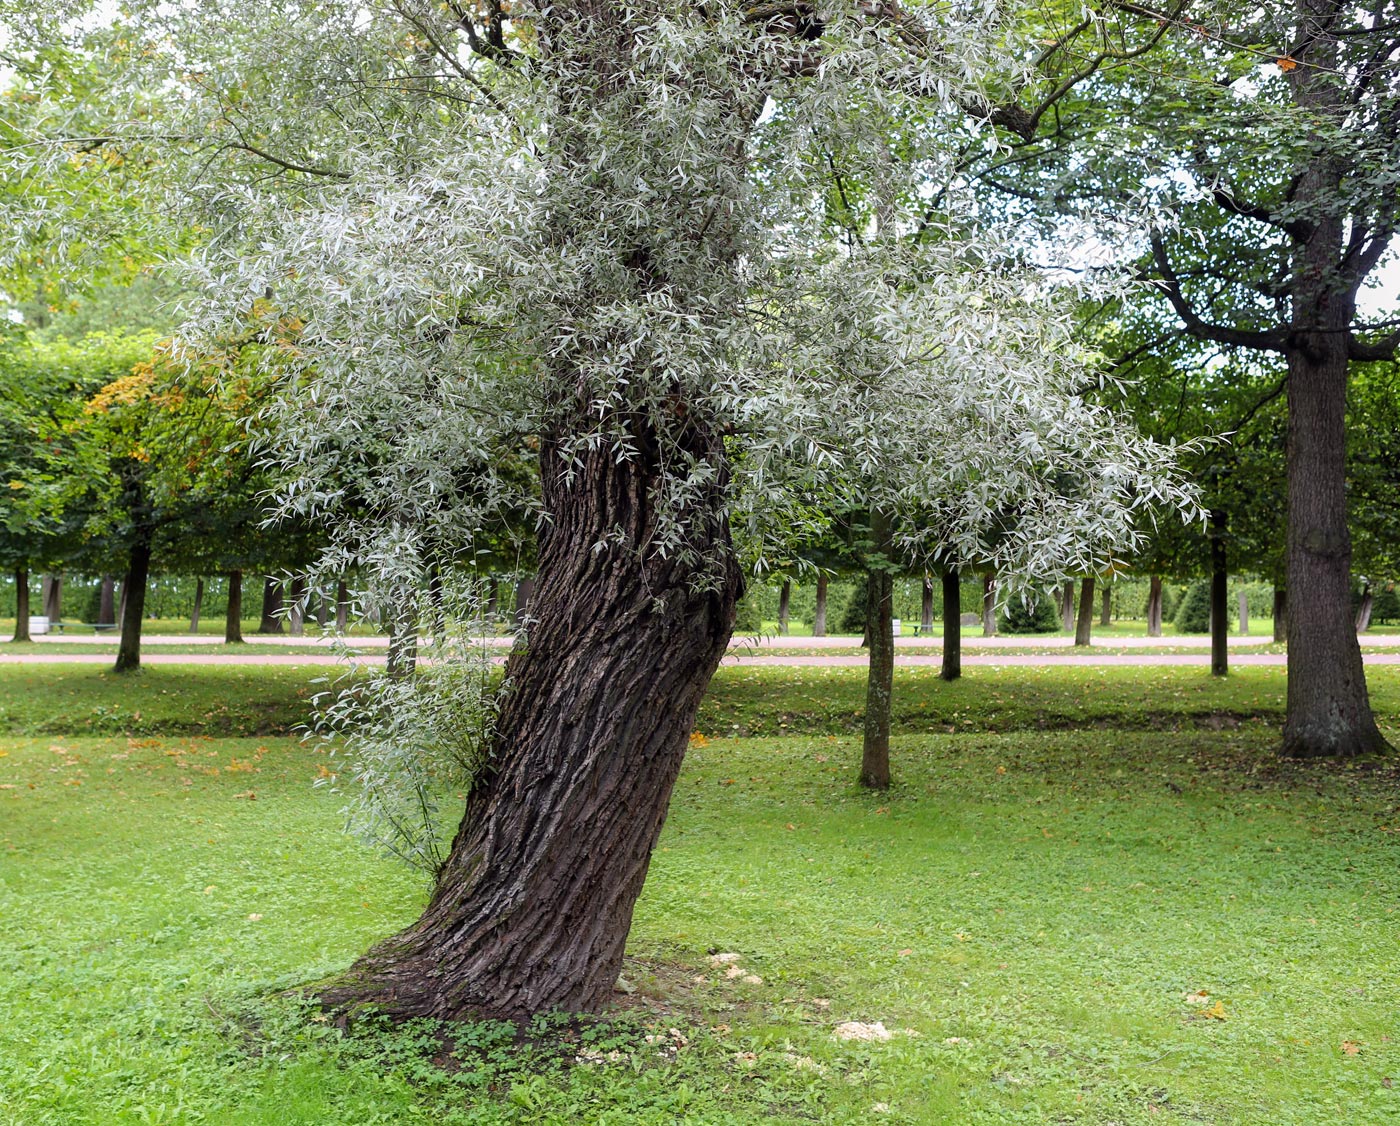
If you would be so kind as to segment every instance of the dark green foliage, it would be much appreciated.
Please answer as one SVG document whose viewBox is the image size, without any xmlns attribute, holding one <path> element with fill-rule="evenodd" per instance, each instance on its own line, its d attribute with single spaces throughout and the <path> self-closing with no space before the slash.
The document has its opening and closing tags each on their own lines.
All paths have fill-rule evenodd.
<svg viewBox="0 0 1400 1126">
<path fill-rule="evenodd" d="M 1018 634 L 1055 633 L 1061 629 L 1061 617 L 1053 601 L 1047 594 L 1029 595 L 1029 601 L 1016 596 L 1010 598 L 1000 616 L 999 628 L 1003 633 Z"/>
<path fill-rule="evenodd" d="M 738 604 L 735 624 L 733 632 L 734 637 L 754 636 L 762 632 L 762 616 L 758 591 L 748 593 Z"/>
<path fill-rule="evenodd" d="M 868 580 L 863 574 L 854 584 L 849 598 L 842 612 L 837 631 L 841 634 L 852 634 L 859 635 L 864 633 L 866 617 L 866 607 L 868 596 Z"/>
<path fill-rule="evenodd" d="M 1177 630 L 1182 633 L 1208 633 L 1210 628 L 1210 585 L 1208 581 L 1203 580 L 1193 584 L 1188 590 L 1177 609 L 1174 619 Z"/>
<path fill-rule="evenodd" d="M 1392 582 L 1383 583 L 1375 592 L 1371 618 L 1375 622 L 1383 622 L 1392 623 L 1400 620 L 1400 593 L 1397 593 L 1396 584 Z"/>
</svg>

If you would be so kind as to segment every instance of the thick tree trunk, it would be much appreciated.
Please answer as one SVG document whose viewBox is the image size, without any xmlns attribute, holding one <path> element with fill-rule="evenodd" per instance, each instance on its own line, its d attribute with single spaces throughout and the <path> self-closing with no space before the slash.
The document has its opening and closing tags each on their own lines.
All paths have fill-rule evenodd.
<svg viewBox="0 0 1400 1126">
<path fill-rule="evenodd" d="M 815 607 L 813 621 L 813 637 L 825 637 L 827 632 L 827 609 L 828 579 L 825 574 L 819 574 L 816 581 Z"/>
<path fill-rule="evenodd" d="M 29 627 L 30 608 L 29 573 L 27 567 L 17 567 L 14 573 L 16 592 L 16 626 L 11 640 L 15 642 L 31 642 Z"/>
<path fill-rule="evenodd" d="M 1248 593 L 1242 590 L 1238 593 L 1239 629 L 1241 636 L 1248 637 L 1250 629 L 1249 614 L 1249 604 Z"/>
<path fill-rule="evenodd" d="M 189 633 L 194 634 L 198 633 L 200 617 L 205 590 L 204 578 L 200 577 L 197 582 Z"/>
<path fill-rule="evenodd" d="M 925 574 L 922 581 L 921 590 L 921 614 L 920 633 L 931 637 L 933 631 L 934 611 L 933 584 L 931 578 Z"/>
<path fill-rule="evenodd" d="M 983 576 L 982 619 L 982 629 L 984 637 L 993 637 L 997 634 L 995 601 L 996 593 L 996 584 L 995 575 L 986 572 Z"/>
<path fill-rule="evenodd" d="M 228 598 L 225 617 L 225 644 L 241 644 L 244 640 L 241 630 L 242 606 L 242 581 L 243 575 L 241 570 L 234 570 L 228 573 Z"/>
<path fill-rule="evenodd" d="M 780 589 L 778 616 L 778 634 L 786 637 L 789 633 L 789 625 L 791 590 L 791 578 L 785 578 Z"/>
<path fill-rule="evenodd" d="M 120 673 L 139 671 L 144 609 L 152 550 L 152 536 L 150 530 L 138 528 L 129 553 L 128 568 L 123 583 L 123 603 L 119 646 L 114 671 Z"/>
<path fill-rule="evenodd" d="M 1273 592 L 1273 641 L 1277 644 L 1285 643 L 1287 639 L 1287 598 L 1285 588 L 1275 585 Z"/>
<path fill-rule="evenodd" d="M 335 627 L 337 634 L 343 635 L 347 629 L 350 600 L 348 585 L 344 579 L 339 579 L 337 583 L 336 602 Z"/>
<path fill-rule="evenodd" d="M 1162 580 L 1160 576 L 1155 574 L 1150 576 L 1148 601 L 1146 614 L 1147 624 L 1147 637 L 1162 637 Z"/>
<path fill-rule="evenodd" d="M 1074 641 L 1074 646 L 1089 646 L 1092 641 L 1092 630 L 1094 607 L 1094 595 L 1096 580 L 1092 575 L 1082 579 Z"/>
<path fill-rule="evenodd" d="M 540 454 L 545 513 L 528 645 L 516 645 L 507 664 L 509 682 L 487 757 L 488 766 L 468 796 L 466 814 L 427 908 L 418 922 L 367 954 L 325 998 L 333 1004 L 369 1001 L 397 1016 L 522 1019 L 543 1011 L 597 1011 L 612 995 L 633 911 L 706 686 L 729 642 L 742 585 L 722 514 L 726 472 L 686 516 L 693 554 L 719 571 L 704 577 L 685 559 L 648 550 L 657 526 L 654 504 L 660 457 L 650 453 L 617 465 L 604 450 L 586 454 L 570 486 L 552 442 Z M 688 436 L 693 456 L 721 464 L 722 438 L 701 433 Z"/>
<path fill-rule="evenodd" d="M 43 577 L 41 589 L 42 593 L 43 615 L 49 619 L 52 624 L 62 621 L 62 587 L 63 577 L 60 573 Z"/>
<path fill-rule="evenodd" d="M 271 577 L 265 577 L 260 622 L 256 632 L 261 635 L 275 634 L 279 635 L 284 633 L 280 612 L 284 604 L 284 590 L 280 581 Z"/>
<path fill-rule="evenodd" d="M 1102 608 L 1099 623 L 1101 627 L 1110 627 L 1112 620 L 1112 589 L 1111 585 L 1105 585 L 1102 591 Z"/>
<path fill-rule="evenodd" d="M 947 682 L 961 677 L 961 616 L 960 577 L 956 569 L 948 567 L 942 575 L 943 617 L 943 647 L 940 677 Z"/>
<path fill-rule="evenodd" d="M 1062 617 L 1062 628 L 1067 631 L 1073 631 L 1075 627 L 1075 611 L 1074 584 L 1072 580 L 1066 580 L 1063 585 L 1060 604 Z"/>
<path fill-rule="evenodd" d="M 116 595 L 116 581 L 114 577 L 109 575 L 104 575 L 101 579 L 99 598 L 98 620 L 96 624 L 109 626 L 115 625 L 117 620 L 115 607 Z"/>
<path fill-rule="evenodd" d="M 1217 509 L 1209 514 L 1209 538 L 1211 563 L 1210 614 L 1211 657 L 1211 675 L 1225 677 L 1228 673 L 1228 581 L 1226 536 L 1227 532 L 1227 517 L 1225 511 Z"/>
<path fill-rule="evenodd" d="M 869 656 L 861 767 L 859 781 L 866 789 L 887 790 L 891 781 L 889 750 L 892 705 L 894 650 L 893 627 L 893 576 L 887 565 L 868 570 L 866 629 L 869 642 Z M 887 556 L 890 539 L 890 519 L 882 513 L 871 513 L 872 537 L 878 553 Z"/>
<path fill-rule="evenodd" d="M 1355 621 L 1355 629 L 1358 634 L 1364 632 L 1369 629 L 1373 607 L 1373 593 L 1371 585 L 1368 580 L 1363 586 L 1363 591 Z"/>
<path fill-rule="evenodd" d="M 296 575 L 291 582 L 289 592 L 289 636 L 300 637 L 304 636 L 305 607 L 306 597 L 306 587 L 304 578 Z"/>
</svg>

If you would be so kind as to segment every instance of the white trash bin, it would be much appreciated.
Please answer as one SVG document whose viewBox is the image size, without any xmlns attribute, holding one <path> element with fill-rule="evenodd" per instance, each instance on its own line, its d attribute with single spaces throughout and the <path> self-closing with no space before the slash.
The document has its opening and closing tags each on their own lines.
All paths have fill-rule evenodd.
<svg viewBox="0 0 1400 1126">
<path fill-rule="evenodd" d="M 892 620 L 892 630 L 893 636 L 897 637 L 901 636 L 901 620 L 896 618 Z"/>
<path fill-rule="evenodd" d="M 50 633 L 50 619 L 46 616 L 30 616 L 28 620 L 29 632 L 31 636 L 44 635 Z"/>
</svg>

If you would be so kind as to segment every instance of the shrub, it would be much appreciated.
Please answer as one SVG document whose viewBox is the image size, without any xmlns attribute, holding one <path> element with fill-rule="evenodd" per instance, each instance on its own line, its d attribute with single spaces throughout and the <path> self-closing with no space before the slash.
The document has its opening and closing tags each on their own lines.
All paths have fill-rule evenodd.
<svg viewBox="0 0 1400 1126">
<path fill-rule="evenodd" d="M 1379 622 L 1393 622 L 1400 621 L 1400 592 L 1397 592 L 1396 583 L 1388 582 L 1380 585 L 1375 592 L 1372 613 L 1373 620 Z"/>
<path fill-rule="evenodd" d="M 849 598 L 842 612 L 838 625 L 838 632 L 842 634 L 852 634 L 863 635 L 866 621 L 866 606 L 868 598 L 868 578 L 863 574 L 854 584 Z"/>
<path fill-rule="evenodd" d="M 1000 613 L 999 628 L 1001 632 L 1012 634 L 1057 633 L 1061 627 L 1061 617 L 1053 599 L 1047 594 L 1030 593 L 1024 598 L 1013 594 Z"/>
<path fill-rule="evenodd" d="M 1194 584 L 1188 589 L 1177 610 L 1174 619 L 1177 630 L 1182 633 L 1208 633 L 1210 628 L 1210 582 L 1203 580 Z"/>
</svg>

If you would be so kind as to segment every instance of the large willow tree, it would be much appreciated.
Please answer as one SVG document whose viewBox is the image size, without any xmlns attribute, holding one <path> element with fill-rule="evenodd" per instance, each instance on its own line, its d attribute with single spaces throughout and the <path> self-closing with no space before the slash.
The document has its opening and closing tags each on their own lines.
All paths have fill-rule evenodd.
<svg viewBox="0 0 1400 1126">
<path fill-rule="evenodd" d="M 188 329 L 258 332 L 287 378 L 277 416 L 288 509 L 339 514 L 340 550 L 396 583 L 431 555 L 528 506 L 538 515 L 538 575 L 527 642 L 514 651 L 457 834 L 420 920 L 365 955 L 327 995 L 335 1002 L 374 1002 L 399 1015 L 523 1017 L 542 1010 L 593 1010 L 606 1002 L 701 696 L 728 642 L 743 584 L 735 531 L 760 559 L 766 542 L 810 529 L 816 512 L 878 508 L 908 549 L 981 545 L 996 522 L 999 562 L 1041 575 L 1093 568 L 1108 551 L 1131 549 L 1139 507 L 1155 499 L 1188 506 L 1169 456 L 1078 395 L 1091 381 L 1058 309 L 1070 303 L 991 232 L 977 232 L 957 182 L 948 124 L 992 115 L 992 83 L 1008 81 L 997 7 L 745 5 L 664 0 L 563 0 L 553 5 L 351 0 L 295 4 L 235 3 L 152 6 L 102 42 L 115 78 L 100 107 L 27 107 L 53 154 L 109 163 L 157 153 L 180 192 L 155 197 L 201 230 L 204 249 L 188 265 L 209 295 Z M 525 450 L 539 462 L 536 477 L 501 471 Z M 919 543 L 929 510 L 944 512 L 937 545 Z M 70 220 L 49 200 L 56 230 Z"/>
</svg>

